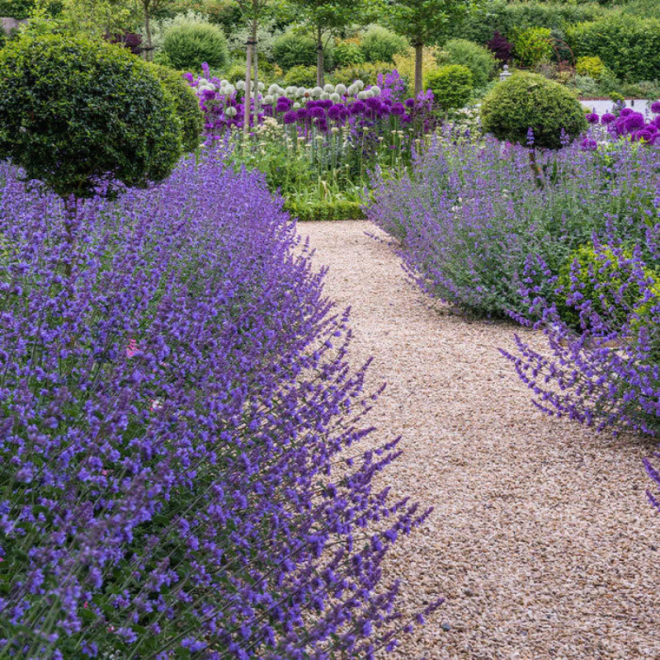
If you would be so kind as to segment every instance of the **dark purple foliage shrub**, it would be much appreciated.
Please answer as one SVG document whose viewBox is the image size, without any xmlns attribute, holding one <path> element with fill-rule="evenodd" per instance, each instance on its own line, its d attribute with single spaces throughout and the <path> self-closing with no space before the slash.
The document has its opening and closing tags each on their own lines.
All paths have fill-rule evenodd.
<svg viewBox="0 0 660 660">
<path fill-rule="evenodd" d="M 121 45 L 130 50 L 133 54 L 137 55 L 141 54 L 143 50 L 142 43 L 142 37 L 140 34 L 129 32 L 125 32 L 120 34 L 106 34 L 105 39 L 111 43 Z"/>
<path fill-rule="evenodd" d="M 61 199 L 25 186 L 8 165 L 0 170 L 0 654 L 28 658 L 127 657 L 276 657 L 280 658 L 371 657 L 378 648 L 394 644 L 399 625 L 393 607 L 398 585 L 382 586 L 380 563 L 389 546 L 427 516 L 406 500 L 389 504 L 386 491 L 372 489 L 372 477 L 397 457 L 396 441 L 371 452 L 353 446 L 370 432 L 359 421 L 374 397 L 362 393 L 364 370 L 351 371 L 345 356 L 349 335 L 346 315 L 335 315 L 305 252 L 294 252 L 295 230 L 259 175 L 228 170 L 218 152 L 186 162 L 162 185 L 147 191 L 128 190 L 118 203 L 92 197 L 81 205 L 74 225 L 66 227 Z"/>
<path fill-rule="evenodd" d="M 512 60 L 513 54 L 513 44 L 508 41 L 499 31 L 495 31 L 491 39 L 487 42 L 486 46 L 492 51 L 495 57 L 503 63 L 508 63 Z"/>
</svg>

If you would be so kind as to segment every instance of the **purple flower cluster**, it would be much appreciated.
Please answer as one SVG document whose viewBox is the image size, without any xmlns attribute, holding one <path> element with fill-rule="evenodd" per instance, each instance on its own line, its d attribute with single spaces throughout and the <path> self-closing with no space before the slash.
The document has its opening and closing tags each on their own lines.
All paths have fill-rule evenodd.
<svg viewBox="0 0 660 660">
<path fill-rule="evenodd" d="M 633 141 L 651 145 L 660 145 L 660 101 L 656 101 L 651 106 L 651 113 L 656 116 L 650 119 L 640 112 L 636 112 L 631 108 L 623 108 L 618 115 L 611 113 L 605 113 L 601 116 L 595 113 L 587 114 L 587 121 L 594 126 L 600 124 L 605 127 L 610 136 L 618 138 L 627 137 Z"/>
<path fill-rule="evenodd" d="M 406 500 L 390 503 L 387 491 L 372 488 L 372 477 L 398 456 L 396 442 L 362 453 L 353 446 L 369 433 L 359 421 L 374 397 L 363 393 L 364 368 L 354 372 L 347 363 L 348 317 L 333 312 L 307 254 L 296 250 L 295 229 L 258 174 L 228 169 L 218 149 L 200 159 L 184 161 L 168 181 L 148 191 L 127 191 L 118 203 L 96 198 L 80 204 L 73 222 L 58 198 L 20 182 L 11 166 L 0 166 L 0 618 L 0 654 L 17 657 L 169 657 L 203 652 L 205 658 L 372 656 L 379 648 L 394 645 L 399 626 L 393 607 L 398 585 L 381 585 L 380 563 L 392 543 L 427 517 Z M 351 445 L 351 458 L 340 453 Z"/>
</svg>

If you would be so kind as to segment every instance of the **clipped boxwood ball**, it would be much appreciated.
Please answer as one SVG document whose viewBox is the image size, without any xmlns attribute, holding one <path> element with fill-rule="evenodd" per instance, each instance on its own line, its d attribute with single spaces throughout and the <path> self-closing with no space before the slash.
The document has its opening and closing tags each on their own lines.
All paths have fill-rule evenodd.
<svg viewBox="0 0 660 660">
<path fill-rule="evenodd" d="M 498 84 L 484 99 L 481 106 L 481 118 L 483 129 L 499 139 L 520 144 L 527 144 L 528 132 L 532 128 L 535 147 L 558 149 L 562 147 L 562 130 L 571 141 L 587 128 L 584 110 L 574 94 L 563 86 L 536 74 L 526 73 L 517 73 L 509 79 Z"/>
<path fill-rule="evenodd" d="M 28 178 L 41 180 L 60 196 L 91 197 L 107 184 L 106 195 L 117 190 L 117 183 L 139 187 L 162 180 L 169 174 L 181 155 L 181 136 L 171 101 L 159 81 L 144 63 L 124 48 L 79 37 L 26 34 L 0 50 L 0 160 L 9 159 L 24 169 Z"/>
<path fill-rule="evenodd" d="M 183 149 L 186 153 L 194 151 L 199 147 L 202 133 L 204 128 L 204 116 L 199 106 L 199 101 L 195 94 L 180 73 L 166 67 L 155 64 L 149 64 L 150 68 L 159 80 L 171 98 L 176 115 L 179 122 Z"/>
<path fill-rule="evenodd" d="M 447 65 L 431 71 L 426 75 L 426 88 L 433 92 L 435 102 L 444 110 L 463 108 L 469 101 L 474 87 L 472 73 L 466 66 L 458 65 Z"/>
<path fill-rule="evenodd" d="M 223 69 L 229 64 L 229 52 L 227 43 L 224 33 L 219 27 L 204 23 L 193 23 L 173 27 L 166 32 L 163 44 L 164 52 L 174 68 L 183 71 L 199 72 L 204 62 L 212 69 Z"/>
</svg>

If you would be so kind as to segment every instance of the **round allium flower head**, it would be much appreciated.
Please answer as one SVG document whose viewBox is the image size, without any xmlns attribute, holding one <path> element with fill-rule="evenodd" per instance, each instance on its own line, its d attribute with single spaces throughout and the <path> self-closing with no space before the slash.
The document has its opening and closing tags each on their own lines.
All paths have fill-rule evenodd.
<svg viewBox="0 0 660 660">
<path fill-rule="evenodd" d="M 328 117 L 331 119 L 335 120 L 340 118 L 343 107 L 342 105 L 334 105 L 328 109 Z"/>
<path fill-rule="evenodd" d="M 648 143 L 652 142 L 654 136 L 652 132 L 645 128 L 635 132 L 633 136 L 633 140 Z"/>
<path fill-rule="evenodd" d="M 265 105 L 273 105 L 271 104 L 275 101 L 274 100 L 273 96 L 269 94 L 270 95 L 267 95 L 263 98 L 262 103 Z"/>
<path fill-rule="evenodd" d="M 323 132 L 327 132 L 328 128 L 328 126 L 327 121 L 325 117 L 320 118 L 316 119 L 316 124 L 319 130 Z"/>
<path fill-rule="evenodd" d="M 374 97 L 370 97 L 365 100 L 366 105 L 372 110 L 376 110 L 380 109 L 382 105 L 380 99 Z"/>
<path fill-rule="evenodd" d="M 400 116 L 404 114 L 405 110 L 404 106 L 402 103 L 398 102 L 394 103 L 391 107 L 391 114 L 398 116 Z"/>
<path fill-rule="evenodd" d="M 225 110 L 225 114 L 230 117 L 235 117 L 237 114 L 237 109 L 234 107 L 229 107 Z"/>
<path fill-rule="evenodd" d="M 612 122 L 616 120 L 616 116 L 614 114 L 610 113 L 604 113 L 601 117 L 600 122 L 604 125 L 608 125 L 612 123 Z"/>
<path fill-rule="evenodd" d="M 241 80 L 237 82 L 235 86 L 236 88 L 237 89 L 241 91 L 245 90 L 245 81 Z"/>
<path fill-rule="evenodd" d="M 415 99 L 413 98 L 407 98 L 405 102 L 405 106 L 408 108 L 413 108 L 415 105 Z"/>
<path fill-rule="evenodd" d="M 598 114 L 594 113 L 590 113 L 586 115 L 586 119 L 588 123 L 593 124 L 598 124 L 600 119 Z"/>
<path fill-rule="evenodd" d="M 347 88 L 346 86 L 342 84 L 338 84 L 335 89 L 335 92 L 340 95 L 345 95 L 347 92 Z"/>
<path fill-rule="evenodd" d="M 653 123 L 649 123 L 645 128 L 644 130 L 646 130 L 654 134 L 658 133 L 660 129 L 654 124 Z"/>
<path fill-rule="evenodd" d="M 344 106 L 341 111 L 341 118 L 344 119 L 348 118 L 350 116 L 350 112 L 348 108 Z"/>
<path fill-rule="evenodd" d="M 331 84 L 326 84 L 323 89 L 323 91 L 329 94 L 331 94 L 335 92 L 335 86 Z"/>
<path fill-rule="evenodd" d="M 303 107 L 297 111 L 298 120 L 302 120 L 306 119 L 309 115 L 309 111 L 307 108 Z"/>
<path fill-rule="evenodd" d="M 357 97 L 358 99 L 363 100 L 367 98 L 368 98 L 368 96 L 367 92 L 363 91 L 359 91 L 361 92 L 358 92 Z"/>
<path fill-rule="evenodd" d="M 349 109 L 351 113 L 351 114 L 355 115 L 360 114 L 364 112 L 366 108 L 365 104 L 361 101 L 357 101 L 351 105 Z"/>
<path fill-rule="evenodd" d="M 258 82 L 257 87 L 258 91 L 263 91 L 265 90 L 265 86 L 263 82 Z"/>
<path fill-rule="evenodd" d="M 633 112 L 627 116 L 626 115 L 625 124 L 626 130 L 630 133 L 645 127 L 645 118 L 641 113 Z"/>
<path fill-rule="evenodd" d="M 370 91 L 376 96 L 380 95 L 381 93 L 381 88 L 376 85 L 370 87 Z"/>
<path fill-rule="evenodd" d="M 325 109 L 329 109 L 333 104 L 332 100 L 328 99 L 322 99 L 318 102 L 318 106 Z"/>
<path fill-rule="evenodd" d="M 330 100 L 334 102 L 335 103 L 339 103 L 341 100 L 341 96 L 337 93 L 333 93 L 331 94 L 330 95 Z"/>
<path fill-rule="evenodd" d="M 321 87 L 317 86 L 318 87 L 314 87 L 311 91 L 311 93 L 313 96 L 320 97 L 323 92 L 323 90 Z"/>
<path fill-rule="evenodd" d="M 628 107 L 621 109 L 620 116 L 622 117 L 626 117 L 630 115 L 634 112 L 632 109 L 633 108 L 626 108 Z"/>
<path fill-rule="evenodd" d="M 298 118 L 298 116 L 297 112 L 293 111 L 289 111 L 284 114 L 283 119 L 284 124 L 290 124 L 295 123 Z"/>
<path fill-rule="evenodd" d="M 313 118 L 317 118 L 317 119 L 326 117 L 325 116 L 325 112 L 323 108 L 317 106 L 309 110 L 309 116 Z"/>
<path fill-rule="evenodd" d="M 660 100 L 656 101 L 651 104 L 651 112 L 655 114 L 660 114 Z"/>
</svg>

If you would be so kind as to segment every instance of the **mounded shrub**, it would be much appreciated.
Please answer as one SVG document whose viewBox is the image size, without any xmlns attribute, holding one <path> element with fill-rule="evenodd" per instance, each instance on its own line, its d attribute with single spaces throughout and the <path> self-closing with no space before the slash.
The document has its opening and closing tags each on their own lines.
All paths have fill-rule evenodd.
<svg viewBox="0 0 660 660">
<path fill-rule="evenodd" d="M 199 105 L 199 101 L 192 89 L 180 74 L 166 67 L 155 64 L 150 64 L 150 68 L 159 80 L 171 98 L 180 127 L 183 151 L 188 152 L 196 151 L 200 144 L 200 140 L 204 127 L 204 117 Z"/>
<path fill-rule="evenodd" d="M 660 70 L 660 19 L 644 19 L 629 15 L 616 15 L 596 22 L 580 23 L 567 28 L 567 40 L 576 57 L 587 56 L 598 56 L 607 68 L 611 69 L 617 76 L 628 82 L 658 79 Z"/>
<path fill-rule="evenodd" d="M 312 87 L 316 86 L 317 76 L 317 70 L 316 66 L 308 66 L 300 65 L 291 68 L 284 76 L 284 81 L 287 86 L 291 85 L 301 87 Z"/>
<path fill-rule="evenodd" d="M 497 66 L 497 61 L 489 49 L 473 42 L 461 39 L 453 39 L 444 44 L 438 58 L 438 65 L 457 64 L 467 67 L 472 74 L 474 88 L 482 88 L 489 82 Z"/>
<path fill-rule="evenodd" d="M 361 41 L 360 45 L 366 61 L 371 63 L 382 62 L 392 63 L 395 55 L 405 52 L 409 45 L 405 38 L 381 26 L 375 25 L 368 28 L 361 37 Z"/>
<path fill-rule="evenodd" d="M 389 73 L 392 69 L 392 64 L 385 62 L 380 62 L 370 63 L 366 62 L 359 65 L 338 68 L 333 71 L 330 77 L 331 82 L 336 85 L 341 84 L 348 86 L 357 80 L 362 80 L 367 85 L 373 85 L 377 84 L 379 75 Z"/>
<path fill-rule="evenodd" d="M 486 96 L 481 105 L 481 119 L 484 130 L 492 134 L 499 139 L 525 145 L 528 140 L 529 128 L 533 131 L 534 145 L 543 148 L 559 149 L 562 145 L 562 131 L 570 141 L 587 128 L 584 110 L 574 94 L 564 86 L 536 74 L 526 73 L 516 73 L 509 79 L 496 85 L 494 89 Z"/>
<path fill-rule="evenodd" d="M 200 71 L 203 63 L 207 63 L 211 69 L 221 69 L 227 66 L 229 59 L 229 53 L 226 39 L 221 29 L 211 24 L 194 23 L 175 26 L 168 30 L 163 41 L 163 49 L 175 69 L 183 71 Z"/>
<path fill-rule="evenodd" d="M 527 67 L 531 67 L 544 60 L 552 58 L 553 52 L 551 30 L 547 28 L 532 27 L 522 30 L 517 30 L 514 35 L 514 51 L 516 60 L 523 66 Z"/>
<path fill-rule="evenodd" d="M 336 66 L 351 66 L 361 64 L 365 62 L 365 57 L 361 47 L 359 44 L 351 41 L 342 41 L 337 43 L 334 50 L 334 59 Z"/>
<path fill-rule="evenodd" d="M 285 72 L 296 66 L 316 66 L 317 62 L 317 46 L 315 40 L 308 36 L 299 34 L 292 32 L 287 32 L 275 40 L 273 47 L 273 57 L 275 61 Z M 333 48 L 330 44 L 324 51 L 324 62 L 326 70 L 333 69 Z"/>
<path fill-rule="evenodd" d="M 486 45 L 491 52 L 493 53 L 494 57 L 502 63 L 507 63 L 511 61 L 513 56 L 513 44 L 508 41 L 499 31 L 495 31 L 493 35 Z"/>
<path fill-rule="evenodd" d="M 425 79 L 425 87 L 433 92 L 435 102 L 444 110 L 460 108 L 466 105 L 469 101 L 474 87 L 472 73 L 468 67 L 460 65 L 446 65 L 428 73 Z"/>
<path fill-rule="evenodd" d="M 575 69 L 577 74 L 583 76 L 587 76 L 595 80 L 600 80 L 605 72 L 606 68 L 599 56 L 583 56 L 578 58 L 577 59 Z"/>
<path fill-rule="evenodd" d="M 149 67 L 123 47 L 76 37 L 47 34 L 27 34 L 8 44 L 0 53 L 0 160 L 8 159 L 25 170 L 28 179 L 40 179 L 61 196 L 87 197 L 96 193 L 99 186 L 107 185 L 107 192 L 115 191 L 119 182 L 129 186 L 145 186 L 151 181 L 159 181 L 167 176 L 181 155 L 181 135 L 171 99 Z"/>
</svg>

